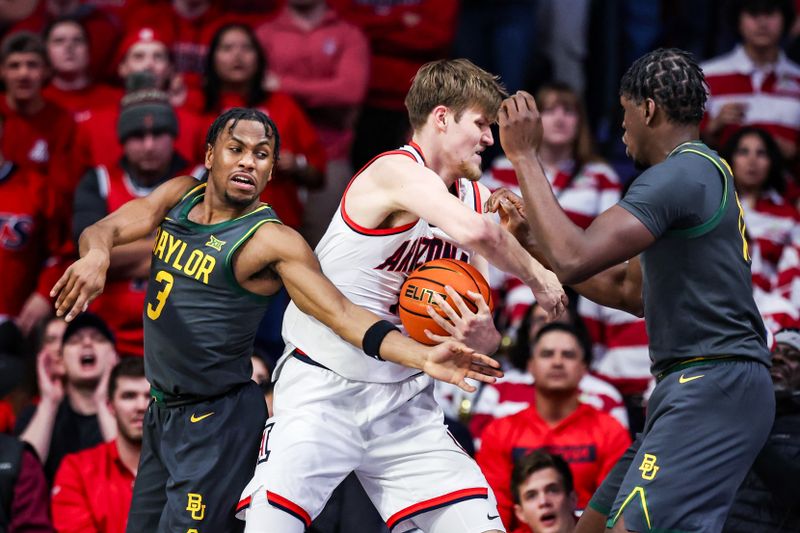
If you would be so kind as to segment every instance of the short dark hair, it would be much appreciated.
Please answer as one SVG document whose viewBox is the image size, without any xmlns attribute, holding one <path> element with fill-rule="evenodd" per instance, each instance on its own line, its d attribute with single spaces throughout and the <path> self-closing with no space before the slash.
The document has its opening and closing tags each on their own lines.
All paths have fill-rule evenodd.
<svg viewBox="0 0 800 533">
<path fill-rule="evenodd" d="M 649 98 L 654 100 L 657 105 L 662 108 L 671 122 L 683 125 L 692 125 L 699 124 L 703 117 L 708 87 L 701 69 L 690 53 L 676 48 L 660 48 L 642 56 L 631 65 L 623 76 L 620 85 L 620 95 L 629 99 L 638 104 Z"/>
<path fill-rule="evenodd" d="M 752 126 L 746 126 L 734 132 L 720 153 L 729 164 L 733 167 L 733 158 L 740 142 L 743 137 L 747 135 L 756 135 L 761 139 L 764 144 L 770 163 L 766 180 L 762 187 L 766 190 L 772 189 L 782 195 L 786 187 L 786 181 L 784 175 L 784 162 L 782 154 L 774 138 L 766 130 Z"/>
<path fill-rule="evenodd" d="M 240 120 L 260 122 L 264 126 L 266 136 L 269 138 L 274 136 L 275 141 L 274 146 L 274 161 L 278 162 L 280 151 L 280 136 L 277 127 L 270 117 L 257 109 L 236 107 L 224 112 L 218 116 L 209 128 L 207 133 L 206 142 L 208 146 L 213 146 L 221 134 L 227 123 L 232 120 L 234 121 L 229 128 L 231 132 Z"/>
<path fill-rule="evenodd" d="M 8 35 L 2 42 L 0 46 L 0 62 L 4 62 L 11 54 L 18 53 L 34 53 L 40 56 L 44 63 L 48 64 L 46 50 L 42 40 L 39 36 L 31 32 L 25 31 L 20 31 Z"/>
<path fill-rule="evenodd" d="M 42 39 L 44 43 L 47 43 L 53 30 L 60 25 L 70 23 L 78 26 L 82 33 L 84 38 L 89 46 L 89 36 L 82 19 L 73 15 L 64 15 L 54 19 L 47 24 L 42 34 Z"/>
<path fill-rule="evenodd" d="M 522 484 L 533 474 L 538 471 L 548 468 L 554 468 L 560 475 L 565 493 L 570 495 L 574 490 L 574 483 L 572 473 L 568 464 L 560 455 L 547 453 L 543 450 L 535 450 L 516 461 L 512 470 L 511 477 L 511 489 L 512 499 L 515 504 L 520 504 L 521 500 L 519 490 Z"/>
<path fill-rule="evenodd" d="M 123 357 L 115 366 L 112 370 L 109 377 L 108 394 L 108 400 L 112 399 L 118 386 L 118 381 L 120 377 L 142 378 L 145 377 L 144 364 L 143 357 Z"/>
<path fill-rule="evenodd" d="M 554 322 L 545 325 L 540 329 L 530 343 L 530 348 L 534 349 L 543 336 L 549 333 L 556 331 L 564 332 L 573 336 L 577 341 L 583 353 L 583 359 L 588 368 L 592 358 L 592 351 L 591 342 L 586 333 L 583 333 L 577 328 L 571 324 L 558 322 Z"/>
<path fill-rule="evenodd" d="M 782 32 L 784 36 L 786 35 L 793 24 L 796 15 L 793 0 L 735 0 L 730 3 L 728 14 L 731 26 L 738 35 L 739 22 L 742 14 L 747 13 L 751 15 L 765 14 L 769 14 L 779 11 L 783 19 L 783 27 Z"/>
</svg>

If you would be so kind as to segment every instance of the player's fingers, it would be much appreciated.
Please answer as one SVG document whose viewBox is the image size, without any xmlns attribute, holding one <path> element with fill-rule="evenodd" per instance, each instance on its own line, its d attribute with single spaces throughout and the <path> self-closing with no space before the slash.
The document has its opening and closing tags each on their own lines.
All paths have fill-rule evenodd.
<svg viewBox="0 0 800 533">
<path fill-rule="evenodd" d="M 455 306 L 461 318 L 474 314 L 467 306 L 460 294 L 455 291 L 450 285 L 445 285 L 445 290 L 450 298 L 449 303 Z"/>
<path fill-rule="evenodd" d="M 494 383 L 497 379 L 493 376 L 487 375 L 479 371 L 471 370 L 467 372 L 466 377 L 473 380 L 482 382 L 487 383 Z"/>
<path fill-rule="evenodd" d="M 61 291 L 55 303 L 56 315 L 60 317 L 64 315 L 74 302 L 78 294 L 76 284 L 77 286 L 77 281 L 74 277 L 70 277 L 66 284 Z"/>
<path fill-rule="evenodd" d="M 56 296 L 66 284 L 69 278 L 68 271 L 67 271 L 59 278 L 52 288 L 49 295 L 52 298 Z"/>
<path fill-rule="evenodd" d="M 438 344 L 452 340 L 452 336 L 444 336 L 432 333 L 429 329 L 425 329 L 424 332 L 427 337 L 432 341 Z"/>
<path fill-rule="evenodd" d="M 457 330 L 453 323 L 448 320 L 440 315 L 432 306 L 427 306 L 426 309 L 429 315 L 434 321 L 438 325 L 448 333 L 454 336 Z"/>
<path fill-rule="evenodd" d="M 469 384 L 462 378 L 459 382 L 458 382 L 454 384 L 463 390 L 470 393 L 474 392 L 478 389 L 477 388 Z"/>
<path fill-rule="evenodd" d="M 69 322 L 73 319 L 79 314 L 83 312 L 88 308 L 89 300 L 88 296 L 82 292 L 80 292 L 74 303 L 68 313 L 65 317 L 65 321 Z"/>
<path fill-rule="evenodd" d="M 467 291 L 467 295 L 475 304 L 477 308 L 478 314 L 483 313 L 489 313 L 491 312 L 482 294 L 478 292 L 471 291 Z"/>
<path fill-rule="evenodd" d="M 477 364 L 494 369 L 500 369 L 501 366 L 499 361 L 489 356 L 483 354 L 475 353 L 472 357 L 472 363 Z M 501 374 L 503 372 L 498 370 Z"/>
<path fill-rule="evenodd" d="M 453 324 L 461 324 L 461 318 L 449 302 L 445 301 L 445 300 L 439 293 L 433 293 L 433 300 L 438 306 L 446 315 L 450 320 Z"/>
</svg>

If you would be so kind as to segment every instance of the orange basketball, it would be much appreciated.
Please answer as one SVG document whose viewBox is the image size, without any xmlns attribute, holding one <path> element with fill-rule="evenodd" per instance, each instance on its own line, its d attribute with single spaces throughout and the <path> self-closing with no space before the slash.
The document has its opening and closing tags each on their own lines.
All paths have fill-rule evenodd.
<svg viewBox="0 0 800 533">
<path fill-rule="evenodd" d="M 434 344 L 424 333 L 425 328 L 437 335 L 448 335 L 427 313 L 426 309 L 429 304 L 442 316 L 447 316 L 432 299 L 434 293 L 438 293 L 446 302 L 449 298 L 444 288 L 448 284 L 460 295 L 469 309 L 477 313 L 477 307 L 467 293 L 469 291 L 480 293 L 493 311 L 493 304 L 489 285 L 479 271 L 465 262 L 452 259 L 439 259 L 425 263 L 412 272 L 400 289 L 398 311 L 402 323 L 410 337 L 424 344 Z M 457 313 L 457 308 L 453 306 Z"/>
</svg>

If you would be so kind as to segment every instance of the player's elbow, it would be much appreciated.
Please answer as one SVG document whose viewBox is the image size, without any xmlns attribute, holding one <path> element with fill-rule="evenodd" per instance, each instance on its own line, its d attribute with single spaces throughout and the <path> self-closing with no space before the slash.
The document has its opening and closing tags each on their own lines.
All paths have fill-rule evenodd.
<svg viewBox="0 0 800 533">
<path fill-rule="evenodd" d="M 555 258 L 551 263 L 552 270 L 556 275 L 561 283 L 565 285 L 569 285 L 578 284 L 590 278 L 593 274 L 584 262 L 578 257 L 569 253 L 565 258 Z"/>
</svg>

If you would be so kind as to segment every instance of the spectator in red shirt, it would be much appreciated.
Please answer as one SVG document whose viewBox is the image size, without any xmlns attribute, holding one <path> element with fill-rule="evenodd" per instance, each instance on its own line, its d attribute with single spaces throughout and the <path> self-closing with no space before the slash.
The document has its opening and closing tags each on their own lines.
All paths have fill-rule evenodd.
<svg viewBox="0 0 800 533">
<path fill-rule="evenodd" d="M 570 466 L 574 477 L 579 508 L 585 508 L 591 496 L 631 442 L 628 432 L 612 417 L 590 406 L 579 402 L 579 383 L 587 369 L 580 342 L 570 327 L 564 324 L 554 323 L 542 328 L 536 336 L 531 366 L 536 384 L 535 404 L 517 414 L 493 421 L 483 432 L 481 446 L 476 458 L 496 496 L 503 523 L 509 528 L 515 525 L 510 487 L 511 474 L 515 460 L 533 450 L 539 449 L 562 455 Z"/>
<path fill-rule="evenodd" d="M 31 406 L 20 413 L 15 430 L 23 440 L 31 444 L 45 465 L 45 474 L 51 481 L 64 456 L 116 438 L 116 424 L 107 406 L 107 386 L 109 374 L 117 361 L 113 335 L 107 325 L 98 317 L 90 313 L 83 313 L 68 324 L 64 333 L 61 352 L 62 365 L 54 364 L 47 367 L 43 357 L 36 362 L 40 401 L 37 406 Z"/>
<path fill-rule="evenodd" d="M 124 38 L 119 50 L 118 75 L 126 82 L 132 75 L 143 72 L 149 72 L 155 79 L 155 87 L 168 93 L 176 115 L 179 127 L 175 143 L 177 152 L 187 161 L 194 163 L 203 162 L 205 154 L 205 124 L 197 114 L 182 106 L 186 99 L 186 91 L 179 77 L 175 76 L 169 50 L 169 38 L 152 27 L 137 28 Z M 120 112 L 119 102 L 94 111 L 91 121 L 81 122 L 82 136 L 87 139 L 90 166 L 104 165 L 110 167 L 116 165 L 122 155 L 122 148 L 116 136 L 109 133 L 116 131 Z"/>
<path fill-rule="evenodd" d="M 577 501 L 572 473 L 569 466 L 560 455 L 554 455 L 541 451 L 534 451 L 518 460 L 514 466 L 511 478 L 511 491 L 514 502 L 514 514 L 522 525 L 512 533 L 571 533 L 575 530 L 576 522 L 575 512 Z"/>
<path fill-rule="evenodd" d="M 54 102 L 74 114 L 77 123 L 90 118 L 92 109 L 117 103 L 120 97 L 120 91 L 102 83 L 93 83 L 89 69 L 89 41 L 85 29 L 77 18 L 67 17 L 54 20 L 45 31 L 44 40 L 52 76 L 49 84 L 42 92 L 46 99 Z"/>
<path fill-rule="evenodd" d="M 210 0 L 173 0 L 169 2 L 160 2 L 137 9 L 129 15 L 126 25 L 128 30 L 144 27 L 152 27 L 160 34 L 168 36 L 171 44 L 171 51 L 176 70 L 190 88 L 198 88 L 201 83 L 213 35 L 224 25 L 239 20 L 236 16 L 226 12 L 221 2 L 216 4 Z"/>
<path fill-rule="evenodd" d="M 410 128 L 404 104 L 405 96 L 418 69 L 426 62 L 447 57 L 454 38 L 459 1 L 455 0 L 328 0 L 330 5 L 346 20 L 361 28 L 370 40 L 372 54 L 369 87 L 365 105 L 359 118 L 353 150 L 353 164 L 357 169 L 368 162 L 375 154 L 394 149 L 410 138 Z"/>
<path fill-rule="evenodd" d="M 150 398 L 150 387 L 144 376 L 144 366 L 142 358 L 125 358 L 112 369 L 108 385 L 108 404 L 116 422 L 117 438 L 93 448 L 66 456 L 56 474 L 52 494 L 52 513 L 54 526 L 58 533 L 124 533 L 132 496 L 132 489 L 138 466 L 141 449 L 144 417 Z"/>
<path fill-rule="evenodd" d="M 5 160 L 4 149 L 0 149 L 0 279 L 6 280 L 0 286 L 0 320 L 13 319 L 25 335 L 29 334 L 35 324 L 52 313 L 49 291 L 66 266 L 66 216 L 58 206 L 56 191 L 49 185 L 47 178 L 33 170 Z M 10 130 L 10 126 L 0 111 L 0 145 L 5 144 L 5 139 L 16 135 L 3 135 Z"/>
<path fill-rule="evenodd" d="M 324 188 L 309 193 L 307 204 L 315 206 L 313 210 L 306 210 L 302 233 L 313 247 L 325 232 L 353 172 L 350 155 L 356 118 L 366 95 L 369 76 L 369 45 L 365 35 L 355 26 L 346 22 L 323 0 L 290 0 L 275 18 L 256 28 L 256 35 L 267 56 L 268 72 L 266 86 L 271 91 L 282 90 L 297 100 L 311 120 L 326 151 L 327 165 Z"/>
<path fill-rule="evenodd" d="M 176 152 L 175 143 L 178 131 L 177 116 L 169 102 L 167 94 L 153 87 L 154 79 L 146 72 L 132 74 L 128 79 L 135 84 L 141 84 L 141 88 L 132 91 L 123 98 L 116 131 L 124 155 L 113 165 L 100 165 L 88 171 L 82 179 L 76 191 L 72 226 L 75 243 L 85 228 L 95 223 L 130 200 L 148 195 L 158 186 L 174 176 L 185 174 L 203 175 L 204 167 L 190 164 Z M 105 320 L 115 334 L 119 356 L 143 356 L 143 315 L 153 244 L 153 236 L 113 249 L 105 291 L 88 308 Z"/>
<path fill-rule="evenodd" d="M 252 30 L 243 24 L 231 24 L 223 27 L 214 35 L 207 59 L 206 77 L 203 85 L 204 101 L 192 105 L 201 104 L 209 125 L 218 114 L 233 107 L 249 107 L 258 109 L 268 115 L 275 123 L 280 133 L 281 141 L 280 159 L 276 163 L 273 177 L 262 194 L 262 200 L 270 204 L 285 224 L 296 229 L 300 227 L 304 208 L 298 194 L 298 187 L 318 188 L 324 181 L 325 154 L 314 127 L 294 99 L 283 92 L 268 92 L 261 87 L 266 71 L 266 58 Z"/>
<path fill-rule="evenodd" d="M 5 157 L 24 168 L 34 170 L 49 177 L 48 181 L 70 195 L 76 183 L 81 162 L 73 160 L 70 152 L 73 148 L 73 139 L 75 131 L 75 123 L 71 114 L 56 104 L 48 101 L 42 96 L 42 90 L 47 73 L 47 61 L 44 45 L 36 35 L 24 32 L 7 36 L 0 47 L 0 76 L 6 88 L 5 98 L 0 99 L 0 113 L 5 114 L 5 127 L 15 134 L 3 136 L 2 151 Z"/>
<path fill-rule="evenodd" d="M 91 51 L 90 68 L 93 78 L 97 80 L 105 79 L 113 73 L 110 67 L 120 32 L 120 24 L 118 19 L 109 11 L 90 4 L 94 3 L 78 0 L 38 0 L 36 8 L 29 15 L 12 27 L 9 33 L 21 31 L 29 31 L 40 35 L 44 34 L 47 26 L 55 20 L 67 16 L 72 16 L 79 20 L 87 33 Z"/>
</svg>

